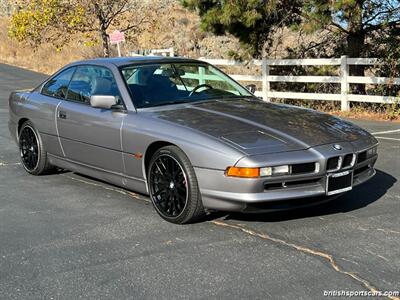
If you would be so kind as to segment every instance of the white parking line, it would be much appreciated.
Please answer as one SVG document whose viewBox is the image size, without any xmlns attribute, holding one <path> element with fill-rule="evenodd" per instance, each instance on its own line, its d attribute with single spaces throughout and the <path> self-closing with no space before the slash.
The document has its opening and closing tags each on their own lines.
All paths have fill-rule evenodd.
<svg viewBox="0 0 400 300">
<path fill-rule="evenodd" d="M 396 129 L 396 130 L 383 131 L 379 132 L 375 132 L 371 133 L 374 135 L 379 134 L 387 134 L 400 132 L 400 129 Z"/>
<path fill-rule="evenodd" d="M 386 137 L 374 136 L 379 139 L 389 140 L 400 141 L 400 139 L 398 138 L 394 138 Z"/>
</svg>

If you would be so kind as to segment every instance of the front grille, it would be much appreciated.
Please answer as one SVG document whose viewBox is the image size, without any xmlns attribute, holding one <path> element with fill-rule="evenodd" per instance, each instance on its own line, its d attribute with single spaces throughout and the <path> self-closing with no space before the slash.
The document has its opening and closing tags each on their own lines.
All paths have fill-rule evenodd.
<svg viewBox="0 0 400 300">
<path fill-rule="evenodd" d="M 291 174 L 295 174 L 293 175 L 307 173 L 312 173 L 316 171 L 316 163 L 314 162 L 310 163 L 306 163 L 298 164 L 291 165 Z"/>
<path fill-rule="evenodd" d="M 339 168 L 340 157 L 338 156 L 336 157 L 332 157 L 328 159 L 327 164 L 327 169 L 328 171 L 333 170 L 335 170 Z"/>
<path fill-rule="evenodd" d="M 343 159 L 342 168 L 344 168 L 351 167 L 353 163 L 353 156 L 354 158 L 353 154 L 349 154 L 345 155 Z"/>
<path fill-rule="evenodd" d="M 366 160 L 367 158 L 367 151 L 362 151 L 364 152 L 360 152 L 357 157 L 357 163 L 360 163 Z"/>
</svg>

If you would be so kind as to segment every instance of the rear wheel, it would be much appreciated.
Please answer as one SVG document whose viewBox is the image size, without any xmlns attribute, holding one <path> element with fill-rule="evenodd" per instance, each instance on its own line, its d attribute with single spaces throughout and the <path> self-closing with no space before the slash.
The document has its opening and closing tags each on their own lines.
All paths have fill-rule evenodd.
<svg viewBox="0 0 400 300">
<path fill-rule="evenodd" d="M 179 224 L 190 223 L 200 219 L 205 213 L 202 203 L 201 196 L 199 191 L 198 184 L 193 167 L 184 152 L 175 146 L 167 146 L 158 150 L 153 156 L 150 161 L 147 175 L 150 195 L 153 205 L 160 216 L 164 219 L 170 222 Z"/>
<path fill-rule="evenodd" d="M 43 143 L 39 134 L 30 121 L 26 121 L 21 127 L 19 134 L 19 145 L 21 161 L 23 166 L 28 173 L 35 175 L 40 175 L 48 172 L 54 168 L 48 163 L 47 156 Z"/>
</svg>

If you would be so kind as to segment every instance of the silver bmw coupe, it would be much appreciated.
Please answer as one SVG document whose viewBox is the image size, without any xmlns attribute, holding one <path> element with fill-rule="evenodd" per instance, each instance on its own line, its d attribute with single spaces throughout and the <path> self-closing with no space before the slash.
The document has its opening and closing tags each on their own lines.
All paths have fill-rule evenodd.
<svg viewBox="0 0 400 300">
<path fill-rule="evenodd" d="M 260 211 L 302 207 L 326 201 L 349 190 L 371 178 L 375 173 L 374 167 L 377 157 L 377 140 L 366 131 L 350 123 L 327 114 L 292 106 L 264 102 L 214 66 L 197 60 L 178 58 L 145 57 L 86 60 L 67 65 L 33 90 L 12 92 L 9 99 L 9 129 L 18 144 L 23 167 L 31 174 L 36 175 L 47 173 L 56 167 L 70 170 L 103 180 L 125 188 L 149 195 L 156 211 L 165 220 L 175 223 L 188 223 L 199 219 L 208 211 Z"/>
</svg>

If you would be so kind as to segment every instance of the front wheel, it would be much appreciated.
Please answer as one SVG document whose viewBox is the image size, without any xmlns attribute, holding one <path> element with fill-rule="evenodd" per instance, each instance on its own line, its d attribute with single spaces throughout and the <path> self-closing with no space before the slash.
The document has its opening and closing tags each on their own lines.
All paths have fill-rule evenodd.
<svg viewBox="0 0 400 300">
<path fill-rule="evenodd" d="M 149 165 L 147 177 L 148 181 L 150 196 L 153 205 L 160 216 L 167 221 L 178 224 L 191 223 L 201 218 L 205 213 L 202 203 L 201 196 L 199 191 L 197 179 L 193 168 L 185 153 L 176 146 L 166 146 L 158 150 L 152 157 Z"/>
</svg>

